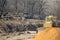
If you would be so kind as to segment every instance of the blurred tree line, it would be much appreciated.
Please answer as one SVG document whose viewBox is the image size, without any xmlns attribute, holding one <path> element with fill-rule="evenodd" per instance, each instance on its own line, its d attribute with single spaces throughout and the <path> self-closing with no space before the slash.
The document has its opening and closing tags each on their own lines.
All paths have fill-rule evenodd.
<svg viewBox="0 0 60 40">
<path fill-rule="evenodd" d="M 3 16 L 12 15 L 16 15 L 23 16 L 27 18 L 33 18 L 44 19 L 46 15 L 55 15 L 59 17 L 58 15 L 60 14 L 60 10 L 59 12 L 60 8 L 59 9 L 60 5 L 60 1 L 58 0 L 0 0 L 0 18 Z"/>
</svg>

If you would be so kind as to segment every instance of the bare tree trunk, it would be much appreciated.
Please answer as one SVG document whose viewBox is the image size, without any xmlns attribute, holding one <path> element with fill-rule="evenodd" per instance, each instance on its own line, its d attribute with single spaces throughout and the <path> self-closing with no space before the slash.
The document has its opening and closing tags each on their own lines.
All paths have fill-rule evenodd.
<svg viewBox="0 0 60 40">
<path fill-rule="evenodd" d="M 0 17 L 1 19 L 3 15 L 4 16 L 7 14 L 4 13 L 6 8 L 5 9 L 6 5 L 6 2 L 7 4 L 6 0 L 1 0 L 1 1 L 0 5 L 1 3 L 0 7 L 1 5 L 0 12 L 1 10 Z M 6 9 L 6 11 L 7 11 L 7 10 Z"/>
</svg>

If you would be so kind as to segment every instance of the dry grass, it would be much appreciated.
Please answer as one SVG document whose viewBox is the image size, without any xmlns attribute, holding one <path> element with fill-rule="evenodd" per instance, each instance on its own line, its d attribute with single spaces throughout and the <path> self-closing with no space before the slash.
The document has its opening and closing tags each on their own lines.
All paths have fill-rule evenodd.
<svg viewBox="0 0 60 40">
<path fill-rule="evenodd" d="M 24 25 L 27 25 L 27 22 L 29 23 L 28 21 L 12 20 L 13 21 L 9 20 L 9 21 L 4 21 L 4 20 L 0 21 L 0 31 L 1 33 L 0 33 L 0 40 L 9 40 L 9 39 L 12 40 L 16 38 L 16 40 L 21 40 L 21 38 L 22 38 L 22 40 L 24 40 L 25 39 L 26 40 L 27 39 L 27 40 L 31 38 L 34 38 L 31 35 L 27 35 L 27 34 L 26 35 L 24 34 L 21 35 L 21 33 L 20 32 L 15 32 L 16 30 L 15 29 L 17 27 L 19 26 L 19 27 L 24 27 Z M 6 31 L 8 31 L 8 29 L 7 29 L 7 25 L 11 26 L 14 29 L 12 30 L 13 32 L 10 33 L 8 32 L 7 34 Z M 24 38 L 22 38 L 22 35 Z M 28 36 L 27 38 L 25 37 Z M 4 27 L 2 28 L 2 27 Z M 6 28 L 4 29 L 4 28 Z M 5 30 L 6 29 L 6 31 Z M 13 30 L 14 30 L 14 31 Z M 20 35 L 21 35 L 21 36 Z M 25 35 L 25 36 L 24 36 Z M 20 39 L 19 39 L 20 38 Z"/>
</svg>

